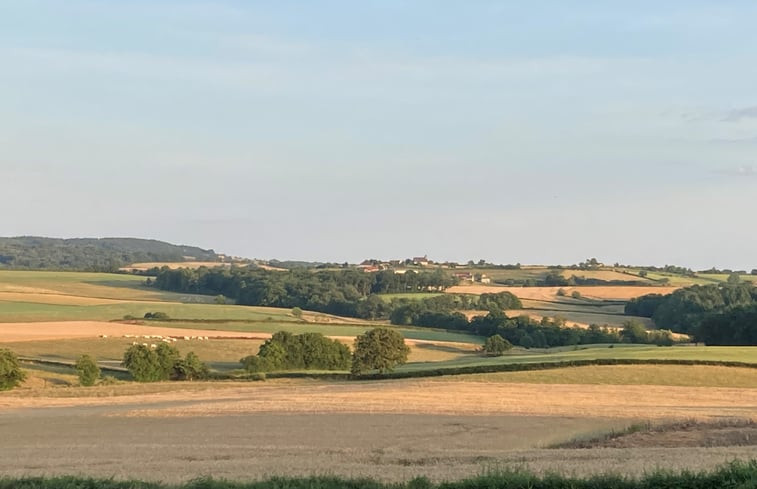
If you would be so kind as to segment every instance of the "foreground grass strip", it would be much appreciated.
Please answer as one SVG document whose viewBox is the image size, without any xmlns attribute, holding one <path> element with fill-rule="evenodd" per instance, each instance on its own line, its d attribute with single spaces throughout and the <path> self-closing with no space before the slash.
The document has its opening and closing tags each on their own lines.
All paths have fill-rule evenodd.
<svg viewBox="0 0 757 489">
<path fill-rule="evenodd" d="M 133 481 L 117 481 L 110 479 L 90 479 L 71 477 L 43 478 L 0 479 L 0 489 L 492 489 L 496 488 L 507 489 L 666 489 L 757 489 L 757 459 L 746 462 L 736 461 L 709 472 L 683 472 L 677 473 L 661 471 L 636 479 L 613 475 L 600 475 L 584 478 L 567 477 L 551 474 L 539 476 L 523 471 L 506 471 L 487 474 L 475 478 L 436 484 L 423 477 L 398 484 L 388 484 L 368 479 L 346 479 L 334 477 L 288 478 L 279 477 L 257 482 L 235 482 L 205 478 L 178 485 Z"/>
<path fill-rule="evenodd" d="M 631 365 L 690 365 L 753 368 L 757 370 L 757 363 L 728 361 L 671 359 L 589 359 L 585 360 L 576 360 L 545 362 L 521 363 L 510 363 L 456 367 L 443 367 L 412 371 L 404 371 L 361 375 L 357 379 L 362 380 L 395 379 L 440 376 L 523 371 L 557 369 L 571 367 L 596 366 Z"/>
</svg>

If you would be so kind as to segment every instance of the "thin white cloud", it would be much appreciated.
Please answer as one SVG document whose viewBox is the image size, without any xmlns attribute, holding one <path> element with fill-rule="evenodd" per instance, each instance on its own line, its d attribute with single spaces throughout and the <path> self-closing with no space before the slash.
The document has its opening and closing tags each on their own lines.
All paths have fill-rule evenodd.
<svg viewBox="0 0 757 489">
<path fill-rule="evenodd" d="M 730 122 L 736 122 L 740 121 L 744 119 L 748 119 L 757 118 L 757 106 L 750 106 L 731 110 L 727 112 L 724 116 L 722 120 Z"/>
</svg>

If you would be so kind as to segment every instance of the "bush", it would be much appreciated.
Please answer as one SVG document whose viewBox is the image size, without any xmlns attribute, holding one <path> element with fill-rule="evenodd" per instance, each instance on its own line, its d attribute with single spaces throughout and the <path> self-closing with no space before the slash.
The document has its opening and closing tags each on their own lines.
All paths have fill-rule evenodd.
<svg viewBox="0 0 757 489">
<path fill-rule="evenodd" d="M 404 343 L 404 338 L 397 330 L 386 328 L 375 328 L 356 338 L 351 370 L 354 375 L 359 375 L 370 370 L 378 370 L 380 374 L 393 370 L 395 366 L 406 363 L 410 348 Z"/>
<path fill-rule="evenodd" d="M 148 312 L 144 314 L 144 319 L 153 320 L 167 320 L 170 318 L 168 314 L 164 312 Z"/>
<path fill-rule="evenodd" d="M 82 355 L 77 361 L 75 365 L 79 380 L 79 383 L 83 386 L 90 386 L 94 385 L 101 375 L 101 371 L 94 358 L 88 355 Z"/>
<path fill-rule="evenodd" d="M 0 390 L 9 390 L 21 384 L 26 377 L 26 374 L 22 371 L 15 354 L 11 351 L 7 349 L 0 349 Z"/>
<path fill-rule="evenodd" d="M 173 366 L 173 373 L 172 378 L 176 380 L 199 380 L 206 379 L 209 374 L 209 369 L 207 365 L 201 361 L 197 355 L 193 352 L 189 352 L 184 359 L 180 359 L 176 360 Z"/>
<path fill-rule="evenodd" d="M 177 380 L 191 380 L 207 378 L 209 374 L 209 369 L 193 352 L 189 352 L 186 357 L 182 359 L 177 348 L 162 342 L 155 349 L 142 345 L 134 345 L 125 351 L 123 363 L 137 382 L 152 382 L 172 379 Z"/>
<path fill-rule="evenodd" d="M 575 299 L 580 299 L 582 298 L 582 294 L 577 290 L 575 290 L 571 293 L 571 297 Z"/>
</svg>

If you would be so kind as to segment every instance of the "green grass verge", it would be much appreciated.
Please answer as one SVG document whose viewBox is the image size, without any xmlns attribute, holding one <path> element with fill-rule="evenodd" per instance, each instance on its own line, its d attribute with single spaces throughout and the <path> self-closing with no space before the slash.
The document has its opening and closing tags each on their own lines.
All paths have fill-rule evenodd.
<svg viewBox="0 0 757 489">
<path fill-rule="evenodd" d="M 75 305 L 45 304 L 30 302 L 0 302 L 0 322 L 82 321 L 80 320 L 107 321 L 120 319 L 128 315 L 140 318 L 147 312 L 163 312 L 174 318 L 184 318 L 202 320 L 241 320 L 262 321 L 283 320 L 296 321 L 289 310 L 262 307 L 206 304 L 186 304 L 175 302 L 130 302 L 89 305 Z"/>
<path fill-rule="evenodd" d="M 219 479 L 205 478 L 178 485 L 138 481 L 120 481 L 112 479 L 90 479 L 75 477 L 33 477 L 0 479 L 0 489 L 245 489 L 442 489 L 647 489 L 748 489 L 757 487 L 757 460 L 745 461 L 735 461 L 711 471 L 683 472 L 659 471 L 647 474 L 640 478 L 632 478 L 612 474 L 596 475 L 583 478 L 551 474 L 540 476 L 521 470 L 506 470 L 489 473 L 474 478 L 448 482 L 434 483 L 423 477 L 413 479 L 404 483 L 385 483 L 371 479 L 348 479 L 330 476 L 299 478 L 277 477 L 255 482 L 235 482 Z"/>
</svg>

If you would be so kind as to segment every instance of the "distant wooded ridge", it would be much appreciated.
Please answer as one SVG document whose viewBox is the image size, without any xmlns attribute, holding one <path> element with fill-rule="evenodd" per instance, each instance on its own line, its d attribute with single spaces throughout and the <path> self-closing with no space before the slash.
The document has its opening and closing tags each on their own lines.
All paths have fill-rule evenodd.
<svg viewBox="0 0 757 489">
<path fill-rule="evenodd" d="M 218 261 L 221 257 L 212 250 L 207 250 L 192 246 L 176 245 L 156 240 L 131 238 L 83 238 L 65 239 L 25 236 L 23 237 L 0 237 L 0 269 L 61 270 L 71 270 L 101 272 L 113 272 L 124 266 L 140 262 Z"/>
</svg>

